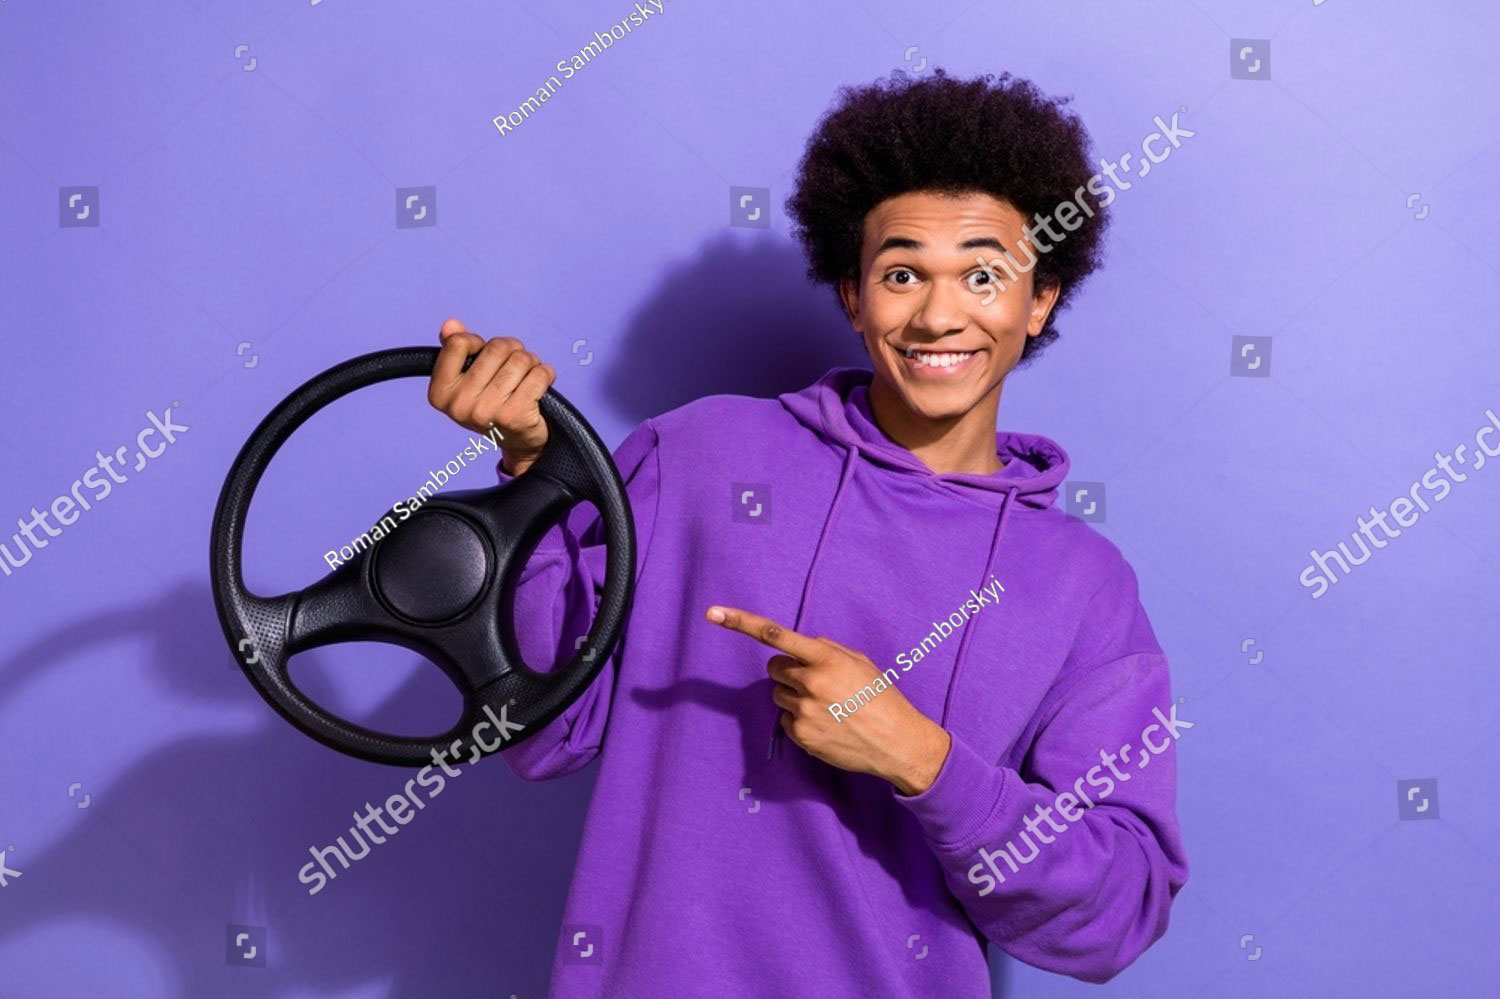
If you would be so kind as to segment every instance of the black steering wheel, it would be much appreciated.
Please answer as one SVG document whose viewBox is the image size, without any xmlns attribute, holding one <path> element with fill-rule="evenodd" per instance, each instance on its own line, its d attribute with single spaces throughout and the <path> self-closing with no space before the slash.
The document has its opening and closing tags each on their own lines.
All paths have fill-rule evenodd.
<svg viewBox="0 0 1500 999">
<path fill-rule="evenodd" d="M 355 390 L 390 379 L 431 375 L 439 349 L 415 347 L 375 352 L 341 363 L 307 381 L 278 405 L 251 434 L 228 473 L 215 512 L 210 549 L 213 592 L 220 622 L 241 667 L 263 697 L 294 726 L 330 747 L 359 758 L 399 766 L 431 764 L 437 751 L 459 759 L 475 749 L 482 755 L 520 743 L 555 718 L 587 688 L 614 647 L 634 593 L 635 535 L 627 495 L 612 459 L 594 431 L 562 396 L 549 388 L 539 402 L 549 435 L 543 453 L 526 472 L 503 486 L 433 494 L 390 531 L 309 587 L 270 598 L 249 592 L 242 576 L 242 545 L 246 515 L 257 484 L 282 443 L 315 412 Z M 325 645 L 360 640 L 382 641 L 412 649 L 441 667 L 464 695 L 464 715 L 450 731 L 430 738 L 400 737 L 369 730 L 322 709 L 289 682 L 288 659 L 298 652 Z M 524 665 L 502 610 L 536 541 L 583 499 L 593 503 L 603 517 L 607 546 L 605 587 L 592 626 L 566 665 L 542 674 Z"/>
</svg>

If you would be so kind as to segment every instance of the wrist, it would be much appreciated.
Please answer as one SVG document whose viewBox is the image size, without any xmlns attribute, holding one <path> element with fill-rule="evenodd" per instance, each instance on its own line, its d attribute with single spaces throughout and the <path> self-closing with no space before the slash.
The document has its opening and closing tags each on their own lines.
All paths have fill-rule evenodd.
<svg viewBox="0 0 1500 999">
<path fill-rule="evenodd" d="M 909 797 L 925 793 L 935 781 L 951 750 L 952 740 L 946 729 L 924 718 L 925 724 L 921 737 L 916 740 L 914 749 L 904 760 L 900 772 L 888 778 L 899 794 Z"/>
<path fill-rule="evenodd" d="M 540 454 L 532 452 L 515 453 L 502 449 L 500 466 L 502 471 L 513 477 L 523 474 L 535 461 Z"/>
</svg>

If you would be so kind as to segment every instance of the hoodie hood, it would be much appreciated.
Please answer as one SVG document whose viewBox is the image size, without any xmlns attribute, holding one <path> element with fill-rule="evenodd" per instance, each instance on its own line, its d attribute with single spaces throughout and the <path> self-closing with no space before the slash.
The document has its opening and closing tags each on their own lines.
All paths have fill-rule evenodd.
<svg viewBox="0 0 1500 999">
<path fill-rule="evenodd" d="M 834 367 L 809 387 L 777 397 L 794 418 L 846 452 L 842 471 L 819 535 L 803 586 L 793 630 L 801 630 L 824 546 L 861 456 L 885 471 L 922 477 L 960 495 L 995 507 L 996 515 L 983 575 L 973 583 L 981 587 L 995 568 L 1011 511 L 1017 505 L 1041 510 L 1052 505 L 1070 464 L 1064 450 L 1053 441 L 1040 435 L 996 432 L 996 452 L 1004 467 L 992 474 L 936 474 L 905 448 L 888 438 L 875 422 L 869 402 L 869 387 L 874 373 L 866 368 Z M 946 725 L 956 689 L 976 628 L 965 628 L 947 688 L 940 724 Z M 782 742 L 779 725 L 772 734 L 770 755 L 774 755 Z"/>
<path fill-rule="evenodd" d="M 1011 432 L 996 432 L 996 453 L 1005 467 L 991 474 L 934 473 L 907 449 L 890 439 L 876 424 L 868 397 L 873 374 L 868 368 L 834 367 L 809 387 L 780 395 L 778 400 L 796 419 L 830 441 L 892 471 L 920 476 L 944 487 L 992 505 L 1004 506 L 1006 496 L 1013 493 L 1018 504 L 1038 510 L 1053 505 L 1069 468 L 1069 459 L 1060 445 L 1045 436 Z"/>
</svg>

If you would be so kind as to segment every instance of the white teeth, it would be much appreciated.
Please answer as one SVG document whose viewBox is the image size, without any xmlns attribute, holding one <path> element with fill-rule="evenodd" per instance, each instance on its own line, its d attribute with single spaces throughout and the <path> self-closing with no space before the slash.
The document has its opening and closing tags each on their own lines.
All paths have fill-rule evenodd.
<svg viewBox="0 0 1500 999">
<path fill-rule="evenodd" d="M 919 352 L 914 348 L 908 348 L 905 354 L 906 358 L 915 358 L 919 366 L 947 368 L 960 363 L 972 356 L 974 352 L 954 353 L 935 353 Z"/>
</svg>

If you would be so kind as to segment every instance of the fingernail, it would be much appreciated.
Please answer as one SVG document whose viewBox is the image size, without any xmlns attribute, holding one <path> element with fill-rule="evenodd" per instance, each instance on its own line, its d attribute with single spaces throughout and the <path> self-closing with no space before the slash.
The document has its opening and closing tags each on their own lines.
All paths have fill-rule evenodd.
<svg viewBox="0 0 1500 999">
<path fill-rule="evenodd" d="M 708 609 L 707 615 L 709 619 L 717 623 L 722 623 L 725 619 L 725 612 L 720 608 L 715 606 Z"/>
</svg>

